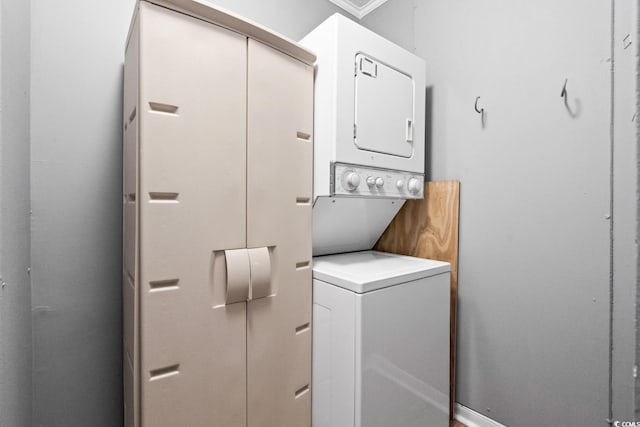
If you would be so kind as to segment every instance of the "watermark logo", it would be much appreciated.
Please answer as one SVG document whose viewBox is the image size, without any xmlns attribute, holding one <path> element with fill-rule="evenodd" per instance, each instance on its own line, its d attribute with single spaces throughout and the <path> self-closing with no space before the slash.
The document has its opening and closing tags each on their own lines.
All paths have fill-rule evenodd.
<svg viewBox="0 0 640 427">
<path fill-rule="evenodd" d="M 613 424 L 614 427 L 640 427 L 640 421 L 614 421 Z"/>
</svg>

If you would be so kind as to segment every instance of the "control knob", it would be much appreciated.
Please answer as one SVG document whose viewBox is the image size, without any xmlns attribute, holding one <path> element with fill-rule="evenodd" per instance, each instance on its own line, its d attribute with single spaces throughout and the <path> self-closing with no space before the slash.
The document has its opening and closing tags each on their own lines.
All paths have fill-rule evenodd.
<svg viewBox="0 0 640 427">
<path fill-rule="evenodd" d="M 384 186 L 384 180 L 382 178 L 378 177 L 377 177 L 375 181 L 375 183 L 376 187 L 380 188 Z"/>
<path fill-rule="evenodd" d="M 366 179 L 366 181 L 367 185 L 371 187 L 375 185 L 376 183 L 376 179 L 374 177 L 370 176 L 369 175 Z"/>
<path fill-rule="evenodd" d="M 349 191 L 353 191 L 357 189 L 360 184 L 360 177 L 356 172 L 352 171 L 347 171 L 343 176 L 343 185 L 345 189 Z"/>
<path fill-rule="evenodd" d="M 420 186 L 421 184 L 419 179 L 414 178 L 410 178 L 408 182 L 408 192 L 414 195 L 418 194 L 420 191 Z"/>
<path fill-rule="evenodd" d="M 396 186 L 398 190 L 402 190 L 404 186 L 404 180 L 400 179 L 399 178 L 396 182 Z"/>
</svg>

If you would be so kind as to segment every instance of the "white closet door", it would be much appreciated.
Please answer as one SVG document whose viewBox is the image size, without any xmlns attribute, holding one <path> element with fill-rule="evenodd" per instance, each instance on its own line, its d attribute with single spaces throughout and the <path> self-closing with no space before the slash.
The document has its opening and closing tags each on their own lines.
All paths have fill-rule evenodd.
<svg viewBox="0 0 640 427">
<path fill-rule="evenodd" d="M 311 224 L 313 97 L 313 68 L 289 56 L 250 39 L 248 49 L 247 247 L 255 249 L 259 264 L 266 255 L 270 278 L 253 283 L 256 275 L 252 274 L 252 300 L 248 303 L 247 318 L 247 366 L 248 426 L 301 427 L 310 426 L 311 402 L 310 396 L 311 364 Z M 256 267 L 252 259 L 252 270 Z"/>
<path fill-rule="evenodd" d="M 246 302 L 226 304 L 226 271 L 224 250 L 246 247 L 246 38 L 225 29 L 145 2 L 140 2 L 140 189 L 138 199 L 140 206 L 140 299 L 141 363 L 139 373 L 141 388 L 141 424 L 147 426 L 246 426 Z"/>
</svg>

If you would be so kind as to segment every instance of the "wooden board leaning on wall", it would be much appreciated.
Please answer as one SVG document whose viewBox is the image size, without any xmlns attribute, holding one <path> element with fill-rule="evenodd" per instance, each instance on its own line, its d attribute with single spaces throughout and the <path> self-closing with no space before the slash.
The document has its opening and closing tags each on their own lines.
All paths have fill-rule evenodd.
<svg viewBox="0 0 640 427">
<path fill-rule="evenodd" d="M 451 299 L 450 372 L 450 418 L 453 420 L 455 396 L 455 358 L 457 301 L 458 253 L 459 209 L 460 181 L 436 181 L 425 183 L 425 199 L 407 201 L 387 228 L 374 247 L 375 250 L 449 262 L 451 266 Z"/>
</svg>

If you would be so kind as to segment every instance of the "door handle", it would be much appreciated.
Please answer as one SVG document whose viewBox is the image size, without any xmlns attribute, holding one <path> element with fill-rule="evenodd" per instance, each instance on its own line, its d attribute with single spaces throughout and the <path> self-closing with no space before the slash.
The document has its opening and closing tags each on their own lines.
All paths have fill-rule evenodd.
<svg viewBox="0 0 640 427">
<path fill-rule="evenodd" d="M 258 248 L 225 250 L 226 270 L 227 274 L 226 293 L 226 304 L 248 301 L 254 299 L 266 297 L 271 294 L 271 271 L 270 252 L 268 247 L 260 247 Z"/>
<path fill-rule="evenodd" d="M 271 295 L 271 273 L 270 252 L 267 247 L 247 249 L 250 265 L 251 299 L 256 299 L 265 297 Z"/>
<path fill-rule="evenodd" d="M 225 250 L 226 269 L 227 273 L 226 294 L 225 303 L 230 304 L 249 300 L 250 280 L 250 267 L 248 254 L 246 249 L 235 249 L 233 250 Z"/>
</svg>

